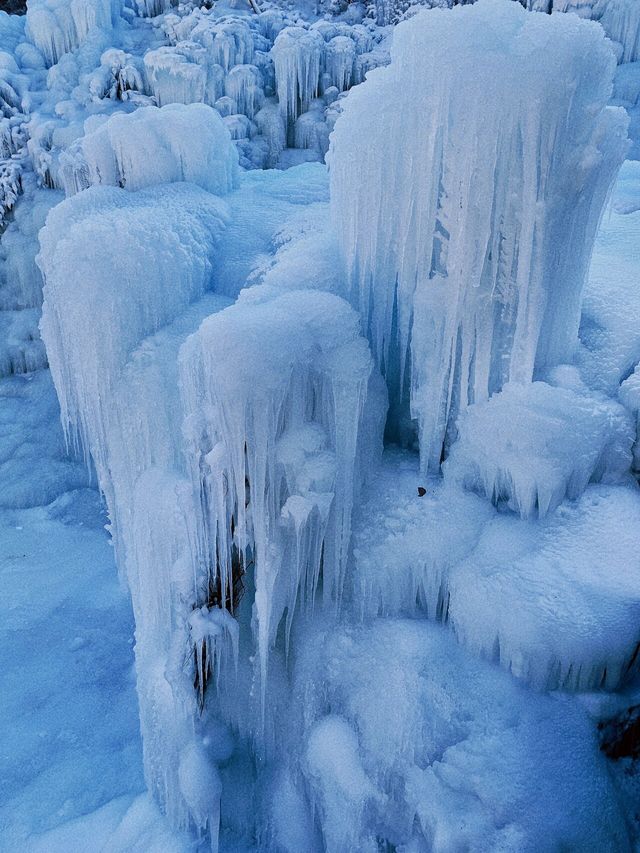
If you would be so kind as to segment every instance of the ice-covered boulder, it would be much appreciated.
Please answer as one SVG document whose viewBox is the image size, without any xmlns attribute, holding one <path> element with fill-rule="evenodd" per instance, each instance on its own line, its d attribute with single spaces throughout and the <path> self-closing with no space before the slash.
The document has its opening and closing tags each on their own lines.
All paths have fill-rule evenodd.
<svg viewBox="0 0 640 853">
<path fill-rule="evenodd" d="M 417 420 L 422 466 L 436 468 L 457 412 L 469 403 L 482 401 L 509 381 L 529 382 L 535 369 L 570 360 L 576 343 L 582 290 L 603 205 L 626 150 L 626 116 L 622 110 L 607 108 L 616 63 L 601 28 L 576 16 L 529 14 L 517 3 L 481 0 L 474 5 L 424 11 L 395 28 L 391 65 L 372 74 L 346 98 L 333 133 L 330 160 L 332 208 L 354 301 L 359 307 L 377 360 L 386 375 L 397 422 L 403 417 L 402 401 L 409 398 L 411 415 Z"/>
<path fill-rule="evenodd" d="M 512 514 L 498 512 L 480 497 L 419 474 L 417 459 L 407 456 L 386 455 L 384 467 L 366 492 L 354 519 L 354 565 L 350 594 L 355 611 L 365 617 L 426 614 L 429 619 L 448 623 L 463 646 L 497 663 L 538 690 L 617 690 L 637 671 L 640 636 L 640 492 L 635 485 L 590 484 L 577 502 L 566 501 L 544 519 L 523 520 Z"/>
<path fill-rule="evenodd" d="M 448 582 L 449 620 L 460 641 L 474 652 L 498 662 L 514 674 L 540 689 L 593 690 L 616 690 L 637 671 L 640 642 L 640 494 L 637 488 L 593 485 L 574 503 L 565 503 L 543 522 L 522 522 L 508 516 L 499 516 L 483 530 L 479 543 L 466 560 L 451 571 Z"/>
<path fill-rule="evenodd" d="M 494 502 L 504 501 L 524 518 L 537 514 L 541 517 L 554 510 L 566 497 L 574 501 L 581 495 L 589 482 L 602 480 L 610 482 L 619 480 L 629 471 L 634 433 L 632 421 L 620 404 L 608 398 L 591 394 L 585 390 L 554 386 L 543 382 L 535 382 L 528 385 L 510 383 L 487 401 L 469 406 L 457 420 L 458 436 L 443 467 L 446 478 L 483 494 Z"/>
<path fill-rule="evenodd" d="M 213 193 L 226 195 L 237 183 L 237 153 L 222 119 L 215 110 L 204 104 L 171 104 L 164 107 L 143 107 L 132 113 L 117 113 L 93 129 L 87 128 L 86 134 L 61 157 L 61 167 L 66 193 L 70 195 L 91 186 L 102 184 L 121 187 L 134 191 L 147 186 L 178 181 L 194 183 Z"/>
</svg>

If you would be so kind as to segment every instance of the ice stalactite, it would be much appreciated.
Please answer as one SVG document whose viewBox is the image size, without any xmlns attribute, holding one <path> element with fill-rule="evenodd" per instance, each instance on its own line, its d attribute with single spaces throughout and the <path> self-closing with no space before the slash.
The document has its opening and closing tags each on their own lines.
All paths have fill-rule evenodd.
<svg viewBox="0 0 640 853">
<path fill-rule="evenodd" d="M 318 95 L 320 83 L 320 74 L 325 43 L 321 35 L 315 30 L 307 30 L 301 27 L 288 27 L 279 33 L 274 43 L 271 53 L 275 67 L 277 92 L 282 112 L 289 119 L 294 119 L 302 112 L 306 111 L 311 100 Z"/>
<path fill-rule="evenodd" d="M 322 572 L 323 595 L 326 602 L 337 602 L 341 594 L 350 537 L 352 505 L 358 479 L 356 451 L 372 364 L 368 347 L 359 333 L 358 317 L 341 298 L 321 292 L 292 292 L 281 294 L 269 287 L 246 290 L 236 305 L 207 320 L 181 351 L 181 376 L 193 491 L 203 495 L 200 541 L 204 550 L 202 561 L 219 575 L 223 599 L 233 597 L 234 561 L 254 563 L 255 591 L 254 616 L 256 620 L 262 694 L 264 702 L 269 650 L 286 609 L 288 634 L 296 608 L 313 601 Z"/>
<path fill-rule="evenodd" d="M 236 185 L 238 172 L 237 154 L 229 142 L 229 136 L 222 119 L 215 110 L 204 104 L 170 104 L 164 107 L 143 107 L 130 114 L 117 114 L 102 123 L 94 130 L 90 130 L 61 157 L 61 170 L 66 191 L 69 195 L 91 186 L 102 184 L 120 187 L 133 191 L 162 182 L 188 181 L 199 185 L 210 192 L 225 194 Z"/>
<path fill-rule="evenodd" d="M 332 211 L 355 304 L 359 306 L 377 360 L 388 380 L 398 423 L 402 416 L 402 398 L 410 397 L 410 415 L 417 420 L 423 468 L 436 468 L 458 411 L 470 403 L 482 401 L 509 381 L 530 382 L 535 370 L 570 360 L 576 343 L 582 290 L 595 234 L 611 184 L 626 151 L 626 116 L 622 110 L 607 108 L 616 63 L 600 27 L 571 15 L 547 16 L 527 13 L 518 3 L 483 0 L 472 6 L 423 12 L 396 28 L 390 66 L 376 71 L 348 97 L 334 131 L 330 159 Z M 393 156 L 411 146 L 411 156 Z"/>
<path fill-rule="evenodd" d="M 29 0 L 27 8 L 26 23 L 26 35 L 41 52 L 48 66 L 56 64 L 63 55 L 79 48 L 94 27 L 109 32 L 120 14 L 121 4 L 118 0 Z"/>
</svg>

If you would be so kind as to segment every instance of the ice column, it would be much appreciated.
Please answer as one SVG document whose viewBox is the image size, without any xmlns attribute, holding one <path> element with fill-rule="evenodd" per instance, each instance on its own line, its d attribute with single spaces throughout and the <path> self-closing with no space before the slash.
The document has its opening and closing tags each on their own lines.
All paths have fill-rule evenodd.
<svg viewBox="0 0 640 853">
<path fill-rule="evenodd" d="M 607 107 L 616 61 L 600 27 L 573 15 L 530 15 L 517 3 L 483 0 L 473 6 L 427 10 L 396 28 L 390 66 L 376 70 L 349 96 L 334 131 L 330 156 L 332 212 L 354 301 L 358 305 L 376 357 L 387 379 L 397 419 L 408 396 L 411 417 L 417 420 L 423 468 L 436 467 L 457 412 L 467 404 L 485 399 L 509 380 L 530 382 L 535 369 L 570 360 L 577 337 L 581 294 L 597 226 L 609 190 L 626 150 L 626 114 Z"/>
</svg>

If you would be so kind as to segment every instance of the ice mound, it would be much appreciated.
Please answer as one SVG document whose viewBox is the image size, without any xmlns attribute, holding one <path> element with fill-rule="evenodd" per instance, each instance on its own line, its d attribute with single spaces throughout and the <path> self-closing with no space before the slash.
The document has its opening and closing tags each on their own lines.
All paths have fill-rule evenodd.
<svg viewBox="0 0 640 853">
<path fill-rule="evenodd" d="M 554 510 L 567 497 L 573 501 L 581 495 L 589 482 L 603 480 L 614 483 L 628 472 L 631 462 L 631 448 L 634 438 L 633 424 L 622 406 L 612 400 L 569 388 L 555 387 L 542 381 L 526 385 L 510 383 L 486 402 L 470 405 L 461 415 L 457 424 L 458 436 L 444 465 L 445 477 L 465 487 L 481 492 L 494 502 L 504 501 L 524 518 L 537 514 L 541 517 Z"/>
<path fill-rule="evenodd" d="M 590 486 L 576 503 L 566 503 L 544 521 L 524 523 L 509 516 L 499 516 L 485 528 L 475 551 L 449 575 L 449 618 L 459 640 L 471 650 L 494 659 L 516 676 L 541 689 L 590 690 L 594 689 L 617 690 L 637 668 L 640 643 L 640 497 L 637 488 Z"/>
<path fill-rule="evenodd" d="M 215 110 L 203 104 L 171 104 L 164 107 L 143 107 L 130 114 L 116 114 L 90 131 L 61 156 L 61 170 L 67 196 L 98 184 L 122 187 L 132 191 L 157 184 L 184 181 L 194 183 L 213 193 L 224 195 L 236 186 L 238 170 L 237 153 L 223 121 Z"/>
<path fill-rule="evenodd" d="M 628 843 L 615 792 L 605 768 L 592 724 L 578 704 L 566 698 L 535 696 L 489 664 L 474 659 L 436 626 L 414 621 L 380 620 L 368 627 L 339 629 L 307 635 L 296 668 L 296 690 L 307 698 L 304 758 L 296 768 L 294 752 L 289 750 L 290 780 L 271 791 L 276 849 L 293 853 L 303 849 L 342 853 L 347 850 L 373 851 L 390 846 L 404 850 L 474 850 L 534 851 L 548 848 L 549 842 L 571 849 L 627 850 Z M 292 794 L 292 787 L 306 793 L 307 809 L 318 817 L 305 838 L 292 838 L 291 823 L 304 830 L 300 804 Z M 321 832 L 321 841 L 314 843 L 314 830 Z"/>
<path fill-rule="evenodd" d="M 530 15 L 517 3 L 482 0 L 474 5 L 424 11 L 395 28 L 390 66 L 374 72 L 347 97 L 333 134 L 330 161 L 332 209 L 354 301 L 359 306 L 377 361 L 385 373 L 396 410 L 403 411 L 399 401 L 410 396 L 411 416 L 417 419 L 423 467 L 436 467 L 457 412 L 469 403 L 482 401 L 509 381 L 530 382 L 534 369 L 570 360 L 576 344 L 581 295 L 596 229 L 611 184 L 626 150 L 626 118 L 622 110 L 606 107 L 616 63 L 601 28 L 574 15 Z M 410 152 L 389 161 L 391 151 Z M 362 139 L 370 142 L 363 156 Z"/>
<path fill-rule="evenodd" d="M 120 13 L 121 5 L 120 0 L 29 0 L 27 5 L 26 26 L 25 34 L 42 54 L 48 66 L 55 65 L 64 54 L 74 51 L 82 44 L 93 28 L 110 31 Z"/>
<path fill-rule="evenodd" d="M 263 697 L 266 686 L 268 652 L 286 607 L 288 634 L 297 604 L 313 602 L 322 565 L 324 600 L 340 599 L 350 538 L 352 505 L 359 478 L 356 452 L 372 364 L 366 340 L 360 336 L 358 317 L 346 302 L 331 294 L 305 291 L 282 293 L 264 287 L 245 290 L 235 305 L 208 319 L 181 350 L 181 377 L 193 488 L 203 494 L 203 539 L 217 561 L 222 587 L 232 599 L 234 562 L 254 560 L 255 604 Z"/>
<path fill-rule="evenodd" d="M 449 623 L 459 640 L 474 652 L 496 661 L 537 689 L 616 690 L 637 667 L 640 561 L 637 550 L 640 533 L 640 491 L 628 486 L 589 485 L 579 501 L 562 503 L 553 515 L 527 522 L 511 514 L 497 513 L 487 502 L 437 479 L 420 477 L 416 457 L 386 453 L 383 469 L 365 490 L 364 501 L 354 517 L 353 570 L 349 591 L 352 610 L 364 617 L 425 614 L 430 619 Z"/>
</svg>

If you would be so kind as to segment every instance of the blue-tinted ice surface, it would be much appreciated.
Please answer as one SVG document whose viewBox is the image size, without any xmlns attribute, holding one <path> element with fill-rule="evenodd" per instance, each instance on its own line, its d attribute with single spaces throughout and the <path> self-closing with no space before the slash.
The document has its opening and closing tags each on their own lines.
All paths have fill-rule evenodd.
<svg viewBox="0 0 640 853">
<path fill-rule="evenodd" d="M 607 106 L 616 60 L 597 25 L 568 16 L 535 16 L 506 1 L 422 15 L 402 27 L 390 70 L 374 72 L 353 98 L 343 94 L 370 69 L 388 62 L 388 31 L 367 19 L 304 21 L 293 10 L 224 14 L 230 9 L 165 8 L 164 0 L 31 0 L 27 23 L 1 18 L 0 212 L 9 222 L 0 247 L 0 653 L 1 777 L 0 848 L 40 853 L 217 850 L 327 851 L 580 850 L 627 851 L 633 787 L 615 785 L 597 742 L 595 721 L 633 701 L 640 606 L 640 494 L 633 478 L 638 418 L 638 171 L 627 162 L 600 230 L 583 308 L 578 355 L 573 354 L 590 245 L 610 182 L 625 149 L 626 115 Z M 416 453 L 389 450 L 378 465 L 388 392 L 368 350 L 367 336 L 397 405 L 399 390 L 381 352 L 394 335 L 395 276 L 416 414 L 422 420 L 423 474 Z M 612 0 L 606 28 L 618 44 L 613 105 L 629 110 L 635 133 L 640 80 L 634 66 L 635 0 Z M 92 456 L 95 473 L 65 451 L 47 355 L 70 437 Z M 242 166 L 287 166 L 323 158 L 335 122 L 331 203 L 327 170 L 319 161 L 288 169 L 244 172 Z M 443 437 L 450 455 L 444 473 L 425 473 L 424 461 L 439 463 Z M 591 1 L 563 4 L 586 18 L 602 14 Z M 95 483 L 105 492 L 114 547 L 110 546 Z M 411 147 L 429 137 L 439 168 Z M 36 328 L 43 296 L 37 251 L 46 282 L 42 342 Z"/>
</svg>

